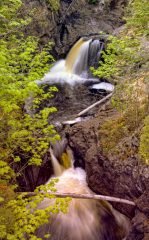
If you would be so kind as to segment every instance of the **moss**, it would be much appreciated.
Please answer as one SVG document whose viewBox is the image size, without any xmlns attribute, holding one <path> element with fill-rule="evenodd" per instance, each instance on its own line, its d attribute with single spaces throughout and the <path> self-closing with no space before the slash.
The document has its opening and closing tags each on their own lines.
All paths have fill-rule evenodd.
<svg viewBox="0 0 149 240">
<path fill-rule="evenodd" d="M 60 6 L 60 0 L 47 0 L 47 2 L 49 5 L 52 11 L 56 11 L 55 12 L 59 10 Z"/>
<path fill-rule="evenodd" d="M 145 118 L 144 123 L 144 125 L 141 132 L 140 141 L 139 153 L 142 158 L 146 164 L 149 164 L 149 115 Z"/>
<path fill-rule="evenodd" d="M 99 134 L 100 142 L 104 152 L 107 153 L 111 150 L 116 147 L 117 143 L 118 144 L 122 138 L 128 135 L 128 129 L 126 125 L 124 117 L 121 116 L 117 116 L 113 118 L 108 120 L 101 125 L 99 130 Z"/>
</svg>

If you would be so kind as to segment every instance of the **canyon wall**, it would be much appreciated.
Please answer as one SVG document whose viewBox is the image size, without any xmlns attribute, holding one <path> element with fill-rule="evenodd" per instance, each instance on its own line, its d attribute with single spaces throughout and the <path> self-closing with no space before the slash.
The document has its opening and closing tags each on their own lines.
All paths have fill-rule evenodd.
<svg viewBox="0 0 149 240">
<path fill-rule="evenodd" d="M 124 9 L 127 4 L 127 0 L 100 0 L 95 4 L 89 4 L 87 0 L 60 0 L 60 7 L 58 11 L 51 11 L 48 1 L 44 0 L 23 0 L 24 4 L 22 13 L 27 14 L 33 10 L 32 18 L 32 22 L 26 27 L 25 33 L 29 35 L 34 35 L 39 37 L 41 44 L 47 43 L 49 41 L 53 41 L 55 46 L 53 53 L 57 58 L 62 57 L 66 55 L 70 48 L 81 36 L 97 34 L 102 31 L 105 33 L 111 33 L 125 22 L 122 19 Z"/>
</svg>

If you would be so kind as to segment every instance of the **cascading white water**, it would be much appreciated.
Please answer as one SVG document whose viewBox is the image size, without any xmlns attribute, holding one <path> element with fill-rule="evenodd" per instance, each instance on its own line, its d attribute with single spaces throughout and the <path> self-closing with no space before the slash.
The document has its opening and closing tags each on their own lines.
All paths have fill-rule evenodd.
<svg viewBox="0 0 149 240">
<path fill-rule="evenodd" d="M 89 41 L 84 42 L 81 47 L 78 55 L 75 61 L 74 62 L 72 69 L 72 73 L 73 73 L 80 76 L 85 77 L 87 77 L 88 63 L 88 57 L 89 49 L 89 45 L 91 41 L 92 40 L 87 40 Z M 69 60 L 69 58 L 67 58 L 66 61 L 67 63 Z"/>
<path fill-rule="evenodd" d="M 49 73 L 45 74 L 45 75 L 42 80 L 40 80 L 36 81 L 38 85 L 47 84 L 51 85 L 54 84 L 62 85 L 66 83 L 70 85 L 71 86 L 73 86 L 77 84 L 89 83 L 89 84 L 97 83 L 99 84 L 92 85 L 94 86 L 90 88 L 92 89 L 98 89 L 96 90 L 102 89 L 106 91 L 112 92 L 114 90 L 114 86 L 112 84 L 108 83 L 99 83 L 99 79 L 96 79 L 91 76 L 91 78 L 88 76 L 90 75 L 88 70 L 90 66 L 95 66 L 97 67 L 104 44 L 103 42 L 97 39 L 84 40 L 83 38 L 80 38 L 72 48 L 65 59 L 57 61 L 51 69 Z"/>
<path fill-rule="evenodd" d="M 71 49 L 68 54 L 65 60 L 64 59 L 57 61 L 47 74 L 40 80 L 36 81 L 38 85 L 46 84 L 49 85 L 55 85 L 59 88 L 59 92 L 55 93 L 52 99 L 47 100 L 41 104 L 41 108 L 44 105 L 48 107 L 54 106 L 59 110 L 56 114 L 56 118 L 52 118 L 52 114 L 49 118 L 52 123 L 58 126 L 59 122 L 68 120 L 68 117 L 72 117 L 76 111 L 81 111 L 89 105 L 94 103 L 102 96 L 95 94 L 101 92 L 94 90 L 102 87 L 104 85 L 94 85 L 92 89 L 91 87 L 94 83 L 98 84 L 101 82 L 98 78 L 94 78 L 89 70 L 90 66 L 92 66 L 99 61 L 99 56 L 104 44 L 103 41 L 98 40 L 94 38 L 92 39 L 86 40 L 86 38 L 80 38 L 76 43 Z M 28 98 L 26 102 L 25 109 L 30 115 L 33 114 L 32 105 L 33 99 Z M 50 91 L 46 85 L 44 88 L 45 91 Z M 108 88 L 108 91 L 112 89 L 113 90 L 112 86 L 111 88 Z M 77 97 L 79 93 L 79 98 Z"/>
<path fill-rule="evenodd" d="M 43 238 L 44 234 L 51 233 L 50 240 L 122 240 L 127 235 L 129 228 L 129 223 L 127 219 L 121 214 L 114 210 L 110 204 L 104 201 L 91 200 L 87 199 L 72 199 L 69 206 L 67 214 L 59 213 L 53 216 L 50 222 L 39 229 L 36 236 Z M 59 193 L 63 193 L 92 194 L 92 192 L 89 188 L 86 181 L 86 174 L 84 170 L 80 168 L 74 168 L 73 166 L 68 169 L 61 168 L 61 165 L 56 158 L 52 151 L 52 163 L 54 167 L 54 170 L 59 180 L 56 184 L 56 188 Z M 38 206 L 41 208 L 46 208 L 51 204 L 51 200 L 46 199 Z M 48 183 L 51 181 L 49 179 Z"/>
<path fill-rule="evenodd" d="M 84 41 L 82 37 L 73 47 L 66 58 L 66 60 L 61 60 L 57 62 L 56 63 L 51 69 L 49 73 L 45 74 L 45 75 L 42 80 L 38 81 L 36 81 L 38 85 L 45 84 L 62 84 L 66 83 L 71 85 L 72 86 L 73 86 L 77 83 L 82 83 L 87 81 L 88 61 L 89 48 L 91 40 Z"/>
<path fill-rule="evenodd" d="M 97 67 L 98 65 L 99 59 L 100 61 L 100 56 L 101 52 L 103 49 L 103 42 L 100 42 L 100 40 L 97 39 L 93 40 L 90 44 L 89 53 L 88 64 L 89 66 L 93 66 Z"/>
</svg>

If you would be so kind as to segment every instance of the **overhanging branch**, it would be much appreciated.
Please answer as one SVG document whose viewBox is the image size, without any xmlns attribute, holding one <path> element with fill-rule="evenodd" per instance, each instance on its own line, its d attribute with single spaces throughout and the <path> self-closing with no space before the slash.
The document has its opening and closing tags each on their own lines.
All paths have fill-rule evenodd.
<svg viewBox="0 0 149 240">
<path fill-rule="evenodd" d="M 64 198 L 68 197 L 80 199 L 89 199 L 102 200 L 106 201 L 122 203 L 127 204 L 134 206 L 136 205 L 135 202 L 128 200 L 120 198 L 113 197 L 101 195 L 91 194 L 83 194 L 69 193 L 49 192 L 48 191 L 49 196 L 52 195 L 56 196 L 54 197 Z M 38 195 L 38 193 L 32 192 L 27 192 L 26 194 L 25 192 L 25 197 L 29 197 Z M 41 191 L 41 194 L 45 194 L 44 192 L 42 193 Z"/>
</svg>

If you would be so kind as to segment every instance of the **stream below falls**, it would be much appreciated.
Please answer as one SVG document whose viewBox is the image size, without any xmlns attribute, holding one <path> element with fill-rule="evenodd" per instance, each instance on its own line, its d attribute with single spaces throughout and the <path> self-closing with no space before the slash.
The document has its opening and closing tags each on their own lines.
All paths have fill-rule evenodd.
<svg viewBox="0 0 149 240">
<path fill-rule="evenodd" d="M 65 214 L 61 212 L 55 215 L 54 214 L 48 224 L 46 224 L 38 229 L 37 236 L 43 239 L 45 234 L 50 233 L 51 235 L 50 239 L 53 240 L 124 240 L 127 235 L 129 231 L 130 225 L 128 218 L 123 215 L 112 207 L 112 205 L 107 202 L 102 200 L 86 199 L 77 199 L 73 198 L 69 204 L 68 208 L 68 212 Z M 67 163 L 70 167 L 66 168 L 65 169 L 55 156 L 53 152 L 51 154 L 51 158 L 54 172 L 54 176 L 58 178 L 58 181 L 55 186 L 58 193 L 88 194 L 94 194 L 89 188 L 86 181 L 86 174 L 84 170 L 78 167 L 74 168 L 74 160 L 72 152 L 69 151 L 67 151 L 69 164 Z M 47 207 L 51 204 L 53 204 L 53 200 L 46 198 L 39 206 L 39 208 L 42 209 Z M 51 181 L 49 180 L 47 184 Z"/>
<path fill-rule="evenodd" d="M 81 111 L 85 108 L 94 103 L 110 92 L 114 91 L 114 86 L 108 82 L 95 78 L 90 71 L 91 66 L 97 67 L 98 63 L 101 58 L 101 53 L 104 47 L 104 42 L 97 39 L 87 39 L 81 38 L 72 48 L 65 59 L 58 61 L 46 75 L 42 79 L 37 81 L 37 85 L 43 87 L 47 92 L 50 86 L 55 85 L 59 90 L 52 99 L 46 100 L 41 107 L 49 107 L 54 106 L 59 110 L 49 118 L 49 122 L 55 124 L 55 126 L 64 121 L 72 119 Z M 45 234 L 50 233 L 51 235 L 50 240 L 124 240 L 129 231 L 130 224 L 128 219 L 123 215 L 114 209 L 109 202 L 90 199 L 72 199 L 69 205 L 67 214 L 60 213 L 53 215 L 48 224 L 46 224 L 38 229 L 37 236 L 43 239 Z M 93 193 L 89 188 L 86 181 L 86 174 L 84 170 L 78 167 L 76 169 L 74 166 L 75 159 L 73 157 L 73 153 L 67 152 L 69 163 L 67 168 L 58 160 L 57 155 L 61 146 L 57 143 L 56 151 L 51 154 L 52 165 L 54 173 L 54 177 L 56 177 L 60 180 L 56 183 L 56 188 L 59 193 L 68 193 L 91 194 Z M 45 199 L 39 206 L 40 209 L 45 208 L 52 203 L 50 199 Z M 94 114 L 91 111 L 88 115 Z"/>
</svg>

